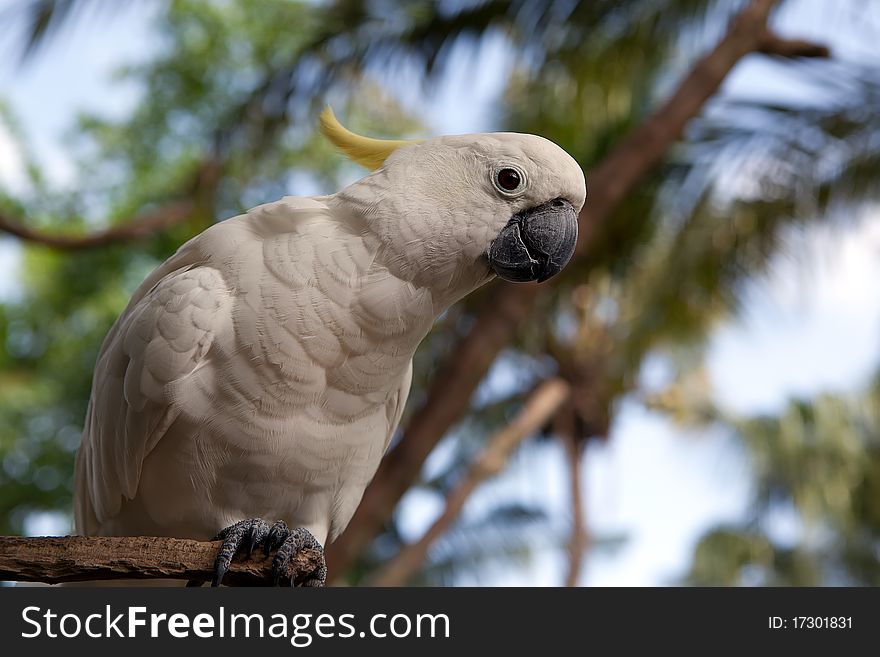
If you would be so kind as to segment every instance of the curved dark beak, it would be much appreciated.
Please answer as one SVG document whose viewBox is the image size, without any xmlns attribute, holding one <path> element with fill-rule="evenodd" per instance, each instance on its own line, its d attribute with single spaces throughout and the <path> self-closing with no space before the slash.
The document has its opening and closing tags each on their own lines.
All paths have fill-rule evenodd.
<svg viewBox="0 0 880 657">
<path fill-rule="evenodd" d="M 514 215 L 492 243 L 487 254 L 490 267 L 503 279 L 516 282 L 535 281 L 542 282 L 561 271 L 573 254 L 577 239 L 577 213 L 572 205 L 564 199 L 558 198 Z"/>
</svg>

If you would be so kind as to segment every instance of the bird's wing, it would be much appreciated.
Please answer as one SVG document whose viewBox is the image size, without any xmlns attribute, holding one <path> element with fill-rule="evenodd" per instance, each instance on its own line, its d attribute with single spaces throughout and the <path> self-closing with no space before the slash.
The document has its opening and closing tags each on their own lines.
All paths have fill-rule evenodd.
<svg viewBox="0 0 880 657">
<path fill-rule="evenodd" d="M 143 462 L 177 416 L 179 408 L 169 394 L 170 384 L 187 376 L 202 364 L 216 337 L 230 328 L 230 293 L 219 270 L 198 263 L 186 249 L 158 269 L 137 292 L 105 340 L 95 370 L 91 397 L 76 469 L 76 530 L 86 533 L 98 532 L 101 524 L 119 513 L 123 500 L 133 498 L 137 490 Z"/>
<path fill-rule="evenodd" d="M 100 525 L 118 513 L 125 498 L 131 499 L 137 491 L 143 462 L 180 412 L 172 392 L 180 387 L 178 383 L 205 363 L 205 358 L 218 335 L 232 331 L 232 284 L 240 295 L 252 287 L 264 265 L 261 249 L 265 236 L 294 232 L 299 225 L 329 211 L 322 198 L 285 197 L 279 201 L 259 206 L 240 216 L 218 223 L 192 239 L 143 282 L 105 339 L 97 362 L 81 446 L 77 456 L 75 491 L 76 527 L 81 534 L 98 532 Z M 236 270 L 236 281 L 226 280 L 220 271 Z"/>
</svg>

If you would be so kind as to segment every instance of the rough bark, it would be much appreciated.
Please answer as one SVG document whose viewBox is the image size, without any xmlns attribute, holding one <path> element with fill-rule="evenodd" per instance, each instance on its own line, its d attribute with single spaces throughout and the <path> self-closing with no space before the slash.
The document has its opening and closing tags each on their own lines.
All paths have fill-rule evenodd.
<svg viewBox="0 0 880 657">
<path fill-rule="evenodd" d="M 163 579 L 208 581 L 212 578 L 214 562 L 223 541 L 208 542 L 162 537 L 95 537 L 75 536 L 35 538 L 0 536 L 0 581 L 40 582 L 50 584 L 103 580 L 136 579 Z M 258 550 L 251 559 L 236 557 L 222 583 L 229 586 L 268 586 L 272 580 L 270 576 L 272 557 L 266 557 Z M 290 573 L 296 582 L 319 568 L 321 555 L 318 550 L 303 550 L 291 560 Z"/>
<path fill-rule="evenodd" d="M 501 283 L 497 286 L 469 332 L 452 350 L 432 383 L 425 403 L 413 416 L 402 438 L 384 459 L 347 529 L 328 549 L 328 563 L 331 572 L 338 574 L 347 571 L 388 519 L 400 498 L 417 480 L 424 461 L 442 437 L 468 410 L 472 395 L 499 353 L 515 336 L 517 329 L 528 317 L 541 290 L 538 285 Z M 687 122 L 698 114 L 706 102 L 718 89 L 734 66 L 745 56 L 769 47 L 767 19 L 777 0 L 753 0 L 732 23 L 728 32 L 710 53 L 699 60 L 681 82 L 669 100 L 617 145 L 607 157 L 587 173 L 589 198 L 579 218 L 580 236 L 575 258 L 586 259 L 590 237 L 646 175 L 661 162 L 667 152 L 680 136 Z M 802 45 L 799 53 L 791 48 L 789 56 L 815 55 L 815 49 L 808 49 Z"/>
</svg>

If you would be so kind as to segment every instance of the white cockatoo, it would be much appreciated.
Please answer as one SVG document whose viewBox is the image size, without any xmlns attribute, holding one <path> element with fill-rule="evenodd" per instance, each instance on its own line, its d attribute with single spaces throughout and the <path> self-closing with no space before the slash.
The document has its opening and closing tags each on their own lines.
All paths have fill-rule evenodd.
<svg viewBox="0 0 880 657">
<path fill-rule="evenodd" d="M 346 527 L 395 432 L 410 389 L 413 354 L 440 313 L 496 275 L 511 281 L 543 281 L 561 270 L 574 252 L 578 215 L 586 196 L 584 175 L 575 160 L 553 142 L 529 134 L 501 133 L 447 136 L 415 142 L 369 139 L 347 131 L 327 108 L 321 116 L 322 133 L 349 157 L 373 172 L 337 193 L 313 197 L 286 197 L 216 224 L 190 240 L 143 282 L 105 339 L 96 366 L 76 472 L 75 505 L 77 532 L 89 535 L 156 535 L 199 539 L 224 538 L 213 584 L 219 584 L 236 551 L 277 550 L 273 563 L 276 584 L 296 551 L 332 540 Z M 322 585 L 327 571 L 322 566 L 307 583 Z"/>
</svg>

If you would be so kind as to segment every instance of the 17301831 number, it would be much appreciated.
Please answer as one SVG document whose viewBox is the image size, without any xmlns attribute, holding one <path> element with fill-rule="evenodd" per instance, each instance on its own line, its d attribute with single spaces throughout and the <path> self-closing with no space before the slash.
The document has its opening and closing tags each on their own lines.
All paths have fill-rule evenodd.
<svg viewBox="0 0 880 657">
<path fill-rule="evenodd" d="M 774 629 L 852 629 L 852 617 L 838 616 L 797 616 L 786 618 L 778 616 L 770 616 L 768 619 L 768 628 Z"/>
</svg>

